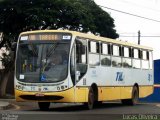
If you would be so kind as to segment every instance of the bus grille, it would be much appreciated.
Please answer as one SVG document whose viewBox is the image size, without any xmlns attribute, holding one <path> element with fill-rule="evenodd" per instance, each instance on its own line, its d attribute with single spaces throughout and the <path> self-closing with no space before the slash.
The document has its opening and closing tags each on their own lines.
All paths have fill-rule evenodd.
<svg viewBox="0 0 160 120">
<path fill-rule="evenodd" d="M 39 101 L 48 100 L 59 100 L 65 98 L 61 96 L 54 96 L 56 95 L 52 96 L 46 96 L 48 95 L 44 96 L 40 96 L 30 95 L 23 95 L 19 96 L 23 99 L 30 100 L 41 100 Z"/>
</svg>

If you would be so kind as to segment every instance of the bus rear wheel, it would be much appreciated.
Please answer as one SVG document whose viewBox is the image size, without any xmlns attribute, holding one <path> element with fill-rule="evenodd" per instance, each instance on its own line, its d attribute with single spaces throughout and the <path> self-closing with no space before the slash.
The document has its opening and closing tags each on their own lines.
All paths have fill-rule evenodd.
<svg viewBox="0 0 160 120">
<path fill-rule="evenodd" d="M 40 110 L 45 110 L 43 111 L 49 110 L 50 102 L 38 102 L 38 107 L 39 105 Z"/>
<path fill-rule="evenodd" d="M 125 99 L 121 100 L 122 102 L 122 104 L 127 105 L 136 105 L 138 102 L 139 96 L 139 92 L 137 86 L 134 86 L 132 92 L 132 98 L 130 99 Z"/>
</svg>

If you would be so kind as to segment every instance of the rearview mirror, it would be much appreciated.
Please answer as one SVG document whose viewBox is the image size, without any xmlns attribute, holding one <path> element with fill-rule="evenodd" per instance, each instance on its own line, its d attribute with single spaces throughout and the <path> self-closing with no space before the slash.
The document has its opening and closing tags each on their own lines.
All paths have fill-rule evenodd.
<svg viewBox="0 0 160 120">
<path fill-rule="evenodd" d="M 17 46 L 17 42 L 13 42 L 11 46 L 11 50 L 14 51 L 15 51 Z"/>
</svg>

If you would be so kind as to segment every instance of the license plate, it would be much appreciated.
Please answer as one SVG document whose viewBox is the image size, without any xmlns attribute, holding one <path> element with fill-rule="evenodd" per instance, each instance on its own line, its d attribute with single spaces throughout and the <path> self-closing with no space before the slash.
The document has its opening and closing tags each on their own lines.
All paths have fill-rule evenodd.
<svg viewBox="0 0 160 120">
<path fill-rule="evenodd" d="M 37 93 L 36 92 L 35 96 L 41 97 L 45 95 L 41 93 Z"/>
</svg>

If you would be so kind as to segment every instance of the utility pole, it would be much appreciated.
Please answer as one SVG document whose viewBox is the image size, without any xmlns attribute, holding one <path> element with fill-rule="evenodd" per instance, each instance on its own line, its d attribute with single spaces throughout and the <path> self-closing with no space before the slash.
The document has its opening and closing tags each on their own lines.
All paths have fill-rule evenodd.
<svg viewBox="0 0 160 120">
<path fill-rule="evenodd" d="M 139 29 L 138 34 L 138 45 L 140 45 L 140 40 L 141 34 Z"/>
</svg>

